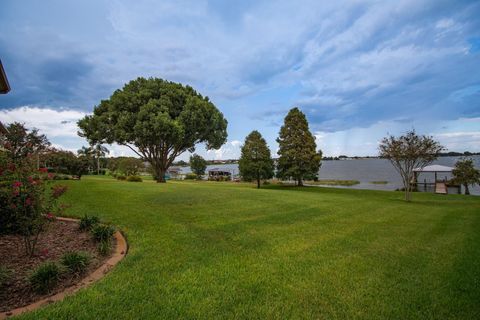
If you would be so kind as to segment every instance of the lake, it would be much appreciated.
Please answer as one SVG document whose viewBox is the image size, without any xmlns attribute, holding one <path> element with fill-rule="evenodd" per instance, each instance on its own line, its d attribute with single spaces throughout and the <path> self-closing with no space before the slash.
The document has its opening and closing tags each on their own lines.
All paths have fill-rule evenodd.
<svg viewBox="0 0 480 320">
<path fill-rule="evenodd" d="M 382 190 L 394 190 L 403 186 L 400 176 L 387 159 L 373 159 L 331 160 L 323 160 L 319 175 L 319 179 L 352 180 L 357 180 L 361 183 L 350 187 L 341 186 L 344 188 Z M 440 157 L 431 164 L 445 165 L 453 167 L 461 157 Z M 238 164 L 219 164 L 217 165 L 208 165 L 207 170 L 214 168 L 221 168 L 231 172 L 235 175 L 239 173 Z M 418 181 L 423 182 L 425 178 L 427 182 L 434 182 L 434 173 L 424 173 L 419 175 Z M 480 195 L 480 187 L 477 185 L 469 190 L 473 194 Z M 472 156 L 476 167 L 480 169 L 480 156 Z M 438 179 L 451 178 L 450 173 L 438 173 Z M 190 167 L 183 167 L 182 172 L 186 173 L 191 172 Z M 373 184 L 372 181 L 386 181 L 386 184 Z"/>
</svg>

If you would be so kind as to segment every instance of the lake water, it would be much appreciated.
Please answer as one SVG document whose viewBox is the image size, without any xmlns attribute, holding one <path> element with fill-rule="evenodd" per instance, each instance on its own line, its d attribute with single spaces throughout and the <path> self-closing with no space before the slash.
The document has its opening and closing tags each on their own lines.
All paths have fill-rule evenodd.
<svg viewBox="0 0 480 320">
<path fill-rule="evenodd" d="M 394 190 L 403 186 L 400 176 L 387 159 L 353 159 L 351 160 L 323 160 L 319 175 L 319 179 L 352 180 L 359 180 L 360 184 L 345 188 L 383 190 Z M 453 167 L 461 157 L 440 157 L 431 164 L 445 165 Z M 239 173 L 237 164 L 209 165 L 206 170 L 214 168 L 221 168 L 231 172 L 235 175 Z M 423 182 L 425 178 L 427 182 L 434 182 L 434 173 L 424 173 L 419 175 L 418 181 Z M 450 173 L 438 173 L 437 179 L 451 178 Z M 480 187 L 477 185 L 469 190 L 473 194 L 480 195 Z M 476 167 L 480 169 L 480 156 L 472 156 Z M 191 172 L 189 167 L 183 167 L 182 172 L 186 173 Z M 373 184 L 372 181 L 386 181 L 386 184 Z"/>
</svg>

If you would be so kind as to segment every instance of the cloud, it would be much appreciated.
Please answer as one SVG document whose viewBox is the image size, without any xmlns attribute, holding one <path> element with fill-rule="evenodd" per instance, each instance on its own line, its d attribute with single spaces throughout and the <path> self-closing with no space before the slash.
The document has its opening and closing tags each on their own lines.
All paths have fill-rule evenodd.
<svg viewBox="0 0 480 320">
<path fill-rule="evenodd" d="M 29 128 L 37 128 L 41 133 L 45 134 L 50 138 L 76 138 L 78 129 L 77 126 L 77 121 L 84 117 L 86 113 L 78 110 L 64 109 L 57 110 L 56 109 L 25 106 L 7 110 L 0 110 L 0 117 L 3 123 L 8 123 L 17 122 L 24 123 Z"/>
<path fill-rule="evenodd" d="M 139 76 L 153 76 L 189 84 L 212 99 L 229 121 L 229 139 L 240 141 L 252 130 L 261 128 L 270 145 L 274 145 L 275 136 L 288 109 L 297 105 L 306 113 L 313 131 L 334 134 L 338 150 L 351 150 L 352 145 L 341 134 L 362 128 L 374 130 L 382 123 L 395 123 L 395 128 L 410 129 L 411 123 L 423 119 L 433 131 L 438 129 L 432 123 L 446 124 L 459 118 L 479 118 L 480 55 L 480 3 L 467 1 L 404 0 L 400 1 L 339 1 L 321 2 L 312 0 L 290 1 L 244 1 L 225 4 L 219 0 L 179 1 L 86 1 L 45 6 L 35 1 L 20 2 L 7 0 L 0 11 L 0 54 L 12 87 L 11 93 L 0 98 L 0 109 L 10 109 L 26 105 L 91 112 L 93 107 L 127 82 Z M 217 152 L 217 156 L 223 156 L 226 149 Z"/>
</svg>

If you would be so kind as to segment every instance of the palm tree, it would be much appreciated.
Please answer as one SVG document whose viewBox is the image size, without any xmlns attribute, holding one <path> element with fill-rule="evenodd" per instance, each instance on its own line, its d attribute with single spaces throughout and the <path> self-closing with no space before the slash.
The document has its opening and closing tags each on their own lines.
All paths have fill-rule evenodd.
<svg viewBox="0 0 480 320">
<path fill-rule="evenodd" d="M 91 163 L 93 153 L 93 149 L 92 147 L 88 147 L 82 146 L 82 148 L 77 151 L 78 156 L 81 157 L 85 157 L 88 161 L 88 163 Z M 89 173 L 91 170 L 91 168 L 89 164 Z"/>
<path fill-rule="evenodd" d="M 97 175 L 99 175 L 100 169 L 100 158 L 102 158 L 106 156 L 109 152 L 109 150 L 105 147 L 100 144 L 96 144 L 96 145 L 92 147 L 94 157 L 95 157 L 97 165 Z"/>
</svg>

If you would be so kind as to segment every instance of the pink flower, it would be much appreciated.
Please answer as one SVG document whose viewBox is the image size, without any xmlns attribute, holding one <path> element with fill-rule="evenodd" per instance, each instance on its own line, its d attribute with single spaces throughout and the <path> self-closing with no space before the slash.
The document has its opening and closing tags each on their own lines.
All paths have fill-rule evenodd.
<svg viewBox="0 0 480 320">
<path fill-rule="evenodd" d="M 47 256 L 49 252 L 50 251 L 46 248 L 42 250 L 41 253 L 42 256 Z"/>
<path fill-rule="evenodd" d="M 13 191 L 12 194 L 14 196 L 18 196 L 20 193 L 18 189 L 17 189 Z"/>
<path fill-rule="evenodd" d="M 18 181 L 16 181 L 13 183 L 13 187 L 16 188 L 20 188 L 18 187 L 22 186 L 22 182 Z"/>
<path fill-rule="evenodd" d="M 46 218 L 49 220 L 54 220 L 55 218 L 55 216 L 50 212 L 46 214 Z"/>
<path fill-rule="evenodd" d="M 30 198 L 26 198 L 25 203 L 28 207 L 29 206 L 32 204 L 32 200 Z"/>
<path fill-rule="evenodd" d="M 48 169 L 46 168 L 41 168 L 38 170 L 42 173 L 47 173 L 48 171 Z"/>
<path fill-rule="evenodd" d="M 48 179 L 53 179 L 54 175 L 53 173 L 48 173 Z"/>
</svg>

